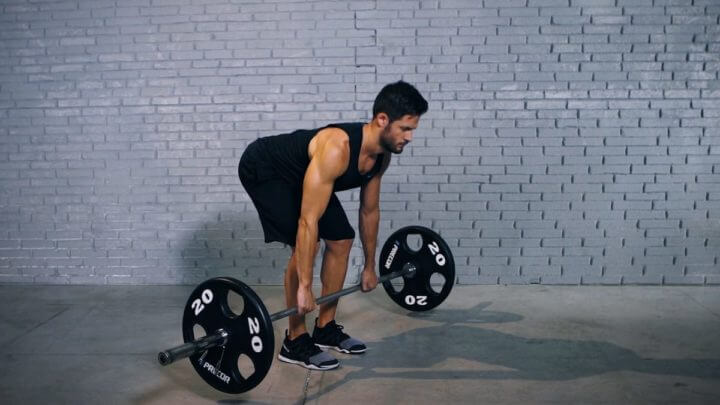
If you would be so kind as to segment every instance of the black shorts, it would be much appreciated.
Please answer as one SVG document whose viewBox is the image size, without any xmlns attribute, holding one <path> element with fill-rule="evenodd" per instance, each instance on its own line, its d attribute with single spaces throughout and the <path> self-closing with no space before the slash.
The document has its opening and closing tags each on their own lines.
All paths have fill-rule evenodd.
<svg viewBox="0 0 720 405">
<path fill-rule="evenodd" d="M 291 184 L 277 175 L 274 168 L 256 159 L 246 150 L 239 163 L 238 174 L 244 187 L 257 209 L 264 233 L 265 243 L 276 241 L 295 247 L 302 198 L 302 184 Z M 330 198 L 328 205 L 318 224 L 318 230 L 319 238 L 330 240 L 354 239 L 355 233 L 337 196 L 333 193 Z"/>
</svg>

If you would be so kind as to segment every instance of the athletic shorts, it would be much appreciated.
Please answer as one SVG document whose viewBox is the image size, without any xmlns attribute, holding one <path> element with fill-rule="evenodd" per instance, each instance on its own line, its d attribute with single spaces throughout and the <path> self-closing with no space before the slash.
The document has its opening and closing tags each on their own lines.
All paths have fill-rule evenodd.
<svg viewBox="0 0 720 405">
<path fill-rule="evenodd" d="M 240 160 L 238 171 L 241 182 L 254 204 L 258 213 L 263 230 L 266 243 L 277 241 L 291 246 L 295 246 L 302 199 L 302 184 L 291 184 L 277 175 L 275 168 L 260 160 L 255 158 L 250 147 L 243 154 Z M 333 193 L 330 198 L 328 205 L 318 224 L 319 239 L 334 240 L 354 239 L 355 233 L 337 196 Z"/>
</svg>

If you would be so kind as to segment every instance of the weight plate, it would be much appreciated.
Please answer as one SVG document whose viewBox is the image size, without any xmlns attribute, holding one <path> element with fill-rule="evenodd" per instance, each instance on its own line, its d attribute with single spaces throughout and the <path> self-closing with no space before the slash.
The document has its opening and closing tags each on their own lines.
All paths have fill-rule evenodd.
<svg viewBox="0 0 720 405">
<path fill-rule="evenodd" d="M 195 325 L 201 326 L 208 335 L 222 329 L 230 334 L 225 345 L 212 348 L 190 357 L 190 361 L 197 372 L 208 384 L 221 391 L 228 393 L 240 393 L 250 390 L 261 382 L 270 368 L 274 353 L 274 335 L 269 313 L 260 299 L 249 287 L 240 281 L 229 277 L 221 277 L 208 280 L 200 284 L 189 297 L 183 316 L 183 338 L 186 343 L 203 336 L 195 336 Z M 231 291 L 243 299 L 243 308 L 240 314 L 234 313 L 229 301 Z M 249 375 L 243 375 L 239 364 L 242 355 L 244 364 L 247 360 L 244 355 L 252 362 L 253 373 Z M 250 374 L 243 365 L 243 373 Z"/>
<path fill-rule="evenodd" d="M 379 258 L 380 276 L 401 270 L 408 265 L 415 265 L 416 271 L 403 276 L 404 286 L 397 292 L 391 281 L 384 282 L 383 286 L 391 299 L 404 308 L 414 311 L 426 311 L 436 307 L 446 299 L 450 292 L 455 281 L 455 268 L 454 259 L 448 246 L 441 236 L 432 230 L 421 226 L 407 226 L 393 233 L 384 244 Z M 439 273 L 444 279 L 444 283 L 436 292 L 435 279 Z M 409 243 L 408 236 L 416 235 L 420 242 L 417 248 Z"/>
</svg>

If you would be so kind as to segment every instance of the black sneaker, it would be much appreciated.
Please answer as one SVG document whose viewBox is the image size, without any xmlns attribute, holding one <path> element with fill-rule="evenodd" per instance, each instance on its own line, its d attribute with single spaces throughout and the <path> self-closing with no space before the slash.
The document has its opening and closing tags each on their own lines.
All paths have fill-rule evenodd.
<svg viewBox="0 0 720 405">
<path fill-rule="evenodd" d="M 286 335 L 280 352 L 278 356 L 279 360 L 288 363 L 299 365 L 308 369 L 317 370 L 328 370 L 337 368 L 340 362 L 314 344 L 312 339 L 308 333 L 304 333 L 293 340 L 290 340 L 286 329 Z"/>
<path fill-rule="evenodd" d="M 316 345 L 322 348 L 328 349 L 333 349 L 339 352 L 351 354 L 357 354 L 364 353 L 367 349 L 365 345 L 360 341 L 351 337 L 342 331 L 344 326 L 339 325 L 333 320 L 324 327 L 322 328 L 318 327 L 316 318 L 313 334 L 313 339 Z"/>
</svg>

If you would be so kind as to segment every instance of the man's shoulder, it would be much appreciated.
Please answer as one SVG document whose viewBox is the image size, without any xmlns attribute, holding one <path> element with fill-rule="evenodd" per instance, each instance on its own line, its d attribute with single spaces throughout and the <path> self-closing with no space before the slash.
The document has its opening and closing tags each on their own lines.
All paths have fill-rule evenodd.
<svg viewBox="0 0 720 405">
<path fill-rule="evenodd" d="M 349 136 L 343 131 L 339 129 L 331 129 L 318 135 L 318 146 L 320 146 L 328 152 L 332 154 L 338 153 L 343 154 L 349 151 Z"/>
<path fill-rule="evenodd" d="M 329 124 L 322 129 L 333 129 L 340 130 L 348 134 L 358 131 L 362 131 L 362 128 L 364 124 L 363 122 L 344 122 L 340 123 Z"/>
<path fill-rule="evenodd" d="M 332 144 L 330 145 L 342 146 L 346 145 L 349 141 L 349 134 L 346 130 L 341 127 L 333 126 L 329 126 L 319 130 L 316 136 L 318 136 L 322 143 L 329 142 Z"/>
<path fill-rule="evenodd" d="M 331 124 L 319 130 L 318 134 L 328 135 L 334 138 L 336 138 L 340 141 L 344 142 L 348 140 L 353 136 L 362 136 L 362 130 L 364 123 L 362 122 L 349 122 L 343 123 Z"/>
</svg>

